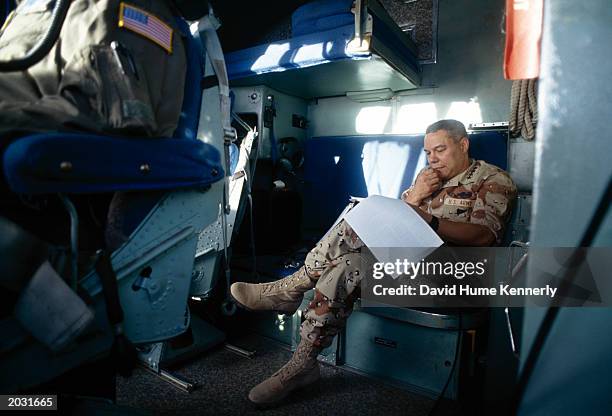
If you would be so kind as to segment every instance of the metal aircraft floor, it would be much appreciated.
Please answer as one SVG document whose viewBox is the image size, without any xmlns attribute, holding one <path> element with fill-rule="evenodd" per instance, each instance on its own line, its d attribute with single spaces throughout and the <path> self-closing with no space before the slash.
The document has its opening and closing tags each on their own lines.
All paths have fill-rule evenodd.
<svg viewBox="0 0 612 416">
<path fill-rule="evenodd" d="M 322 378 L 318 384 L 293 393 L 277 407 L 269 409 L 257 409 L 247 400 L 247 394 L 252 387 L 277 370 L 290 358 L 291 352 L 285 349 L 281 344 L 256 334 L 250 334 L 232 342 L 235 346 L 258 352 L 251 360 L 223 348 L 217 348 L 171 372 L 198 384 L 199 388 L 189 394 L 179 390 L 145 370 L 139 369 L 129 379 L 117 377 L 117 404 L 153 414 L 208 415 L 289 415 L 293 416 L 319 414 L 356 415 L 402 415 L 427 416 L 434 405 L 434 400 L 399 389 L 337 367 L 321 365 Z M 437 416 L 453 414 L 453 404 L 444 402 L 436 412 Z"/>
</svg>

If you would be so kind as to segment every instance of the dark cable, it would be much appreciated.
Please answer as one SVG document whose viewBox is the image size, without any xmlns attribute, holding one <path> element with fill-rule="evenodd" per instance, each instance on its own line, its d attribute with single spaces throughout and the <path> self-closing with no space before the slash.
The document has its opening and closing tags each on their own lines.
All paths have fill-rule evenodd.
<svg viewBox="0 0 612 416">
<path fill-rule="evenodd" d="M 112 361 L 116 367 L 115 370 L 120 374 L 127 377 L 131 374 L 137 360 L 137 355 L 136 350 L 125 334 L 123 328 L 124 313 L 120 301 L 117 277 L 112 265 L 110 254 L 105 251 L 101 251 L 95 264 L 95 269 L 101 282 L 108 320 L 112 327 L 114 334 L 114 340 L 111 350 Z"/>
<path fill-rule="evenodd" d="M 253 218 L 253 203 L 250 186 L 249 184 L 249 192 L 247 197 L 249 205 L 250 236 L 250 240 L 252 261 L 252 273 L 253 277 L 258 276 L 257 269 L 257 261 L 255 241 L 254 227 Z"/>
<path fill-rule="evenodd" d="M 248 160 L 248 164 L 250 175 L 246 177 L 247 188 L 248 194 L 247 196 L 249 204 L 250 240 L 252 259 L 252 277 L 258 278 L 257 265 L 257 258 L 256 253 L 255 238 L 253 217 L 254 205 L 253 205 L 251 181 L 254 177 L 258 159 L 260 142 L 258 133 L 254 140 L 257 140 L 257 144 L 255 150 L 255 155 L 253 163 L 253 169 L 250 169 L 251 163 L 250 156 Z"/>
<path fill-rule="evenodd" d="M 517 414 L 521 402 L 542 350 L 560 310 L 559 306 L 550 306 L 537 333 L 532 346 L 525 362 L 524 368 L 519 379 L 512 405 L 510 414 Z M 579 245 L 572 253 L 570 257 L 569 264 L 576 264 L 576 261 L 583 259 L 585 254 L 583 248 L 588 247 L 592 244 L 597 232 L 606 216 L 612 197 L 612 178 L 610 178 L 606 189 L 592 217 Z M 559 298 L 561 298 L 569 289 L 577 273 L 577 266 L 567 270 L 564 274 L 559 287 Z"/>
<path fill-rule="evenodd" d="M 459 312 L 458 331 L 457 342 L 456 344 L 455 355 L 451 369 L 449 375 L 443 388 L 432 408 L 428 414 L 428 416 L 433 416 L 436 412 L 440 404 L 443 399 L 455 371 L 458 359 L 460 355 L 460 350 L 462 335 L 462 314 L 463 313 Z"/>
<path fill-rule="evenodd" d="M 4 72 L 23 71 L 34 65 L 44 58 L 55 44 L 60 33 L 69 8 L 72 0 L 57 0 L 53 10 L 49 27 L 42 38 L 24 57 L 5 61 L 0 61 L 0 72 Z"/>
</svg>

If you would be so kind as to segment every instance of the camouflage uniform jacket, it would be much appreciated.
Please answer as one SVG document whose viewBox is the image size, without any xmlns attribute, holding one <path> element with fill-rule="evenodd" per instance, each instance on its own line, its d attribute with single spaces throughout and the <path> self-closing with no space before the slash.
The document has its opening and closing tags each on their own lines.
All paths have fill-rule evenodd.
<svg viewBox="0 0 612 416">
<path fill-rule="evenodd" d="M 485 226 L 493 232 L 499 245 L 503 235 L 504 225 L 510 215 L 513 203 L 517 194 L 516 186 L 508 174 L 500 168 L 480 160 L 472 160 L 468 169 L 452 178 L 443 184 L 441 188 L 429 197 L 422 201 L 421 209 L 439 218 L 457 222 L 480 224 Z"/>
</svg>

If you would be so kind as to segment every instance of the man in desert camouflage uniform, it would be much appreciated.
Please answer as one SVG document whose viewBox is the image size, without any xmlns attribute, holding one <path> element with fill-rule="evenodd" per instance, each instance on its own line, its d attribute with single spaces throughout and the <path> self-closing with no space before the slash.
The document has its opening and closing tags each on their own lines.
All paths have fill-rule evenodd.
<svg viewBox="0 0 612 416">
<path fill-rule="evenodd" d="M 11 132 L 16 135 L 39 131 L 85 131 L 103 134 L 143 136 L 171 136 L 177 125 L 182 104 L 186 67 L 186 58 L 182 35 L 178 29 L 168 1 L 162 0 L 74 0 L 71 4 L 59 37 L 52 49 L 41 61 L 24 71 L 0 73 L 0 134 Z M 41 39 L 49 26 L 54 5 L 54 0 L 24 0 L 8 18 L 0 33 L 0 60 L 5 61 L 22 57 Z"/>
<path fill-rule="evenodd" d="M 335 335 L 343 328 L 358 294 L 361 280 L 365 274 L 372 274 L 373 255 L 345 221 L 340 221 L 307 255 L 304 267 L 285 279 L 265 284 L 234 283 L 231 288 L 232 295 L 239 305 L 251 310 L 274 310 L 286 313 L 294 313 L 301 303 L 305 291 L 315 288 L 314 298 L 308 305 L 301 328 L 301 341 L 291 360 L 277 372 L 250 391 L 248 399 L 257 404 L 271 404 L 280 400 L 293 390 L 316 381 L 320 374 L 316 357 L 321 350 L 330 345 Z M 412 186 L 402 194 L 402 199 L 413 207 L 448 245 L 487 246 L 500 242 L 505 222 L 509 218 L 512 203 L 516 196 L 516 188 L 511 178 L 503 170 L 479 160 L 471 160 L 468 156 L 469 141 L 463 124 L 455 120 L 441 120 L 428 127 L 424 141 L 424 150 L 428 157 L 429 167 L 422 170 Z"/>
</svg>

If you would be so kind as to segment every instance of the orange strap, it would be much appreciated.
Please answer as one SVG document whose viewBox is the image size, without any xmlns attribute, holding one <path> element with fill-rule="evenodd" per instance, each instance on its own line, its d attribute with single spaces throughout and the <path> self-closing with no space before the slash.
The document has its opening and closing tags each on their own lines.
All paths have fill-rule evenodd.
<svg viewBox="0 0 612 416">
<path fill-rule="evenodd" d="M 504 61 L 504 77 L 511 80 L 536 78 L 539 74 L 540 58 L 540 43 L 542 28 L 543 0 L 506 0 L 506 37 Z"/>
</svg>

